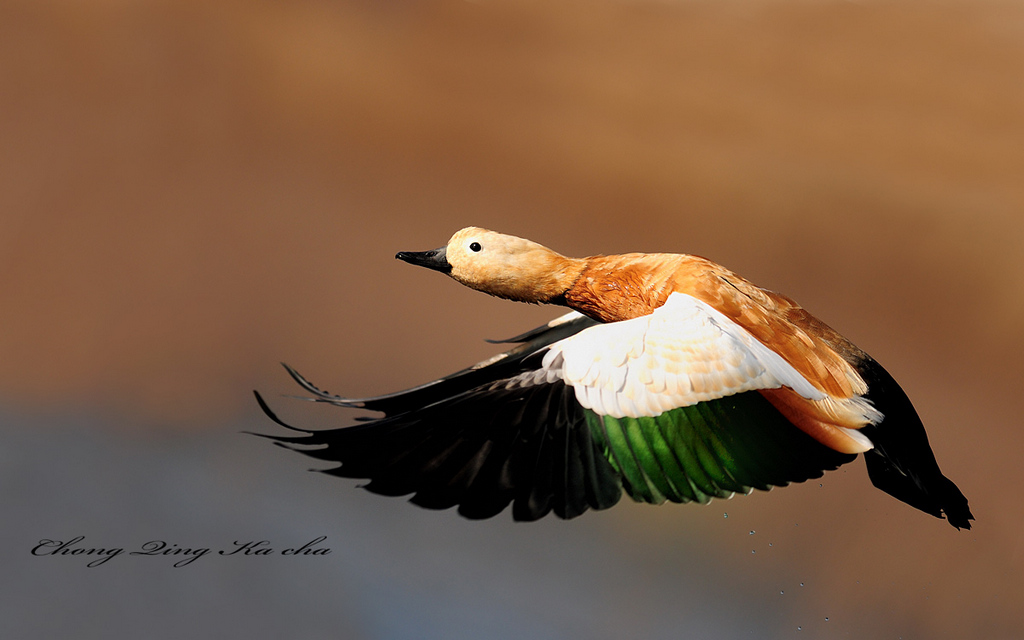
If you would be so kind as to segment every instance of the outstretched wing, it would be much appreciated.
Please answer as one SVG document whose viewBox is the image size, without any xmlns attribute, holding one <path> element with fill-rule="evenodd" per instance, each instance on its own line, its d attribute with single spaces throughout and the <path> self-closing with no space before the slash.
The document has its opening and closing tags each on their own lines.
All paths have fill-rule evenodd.
<svg viewBox="0 0 1024 640">
<path fill-rule="evenodd" d="M 505 377 L 513 376 L 536 367 L 524 363 L 525 359 L 556 342 L 600 323 L 573 310 L 541 326 L 510 339 L 489 341 L 496 344 L 518 343 L 516 347 L 467 368 L 444 377 L 403 391 L 367 398 L 347 398 L 320 390 L 287 364 L 282 364 L 295 381 L 313 396 L 309 400 L 328 403 L 343 407 L 364 409 L 383 412 L 387 416 L 427 406 L 433 403 Z"/>
<path fill-rule="evenodd" d="M 590 508 L 605 509 L 617 503 L 623 489 L 634 499 L 648 503 L 702 501 L 813 478 L 854 458 L 826 448 L 796 428 L 757 392 L 740 387 L 697 398 L 651 415 L 615 415 L 603 405 L 581 403 L 579 387 L 585 384 L 551 364 L 560 356 L 572 365 L 585 334 L 627 324 L 593 326 L 596 322 L 572 313 L 517 338 L 523 342 L 507 352 L 478 365 L 408 391 L 373 398 L 347 399 L 320 391 L 289 367 L 289 372 L 317 401 L 384 412 L 385 417 L 340 429 L 304 432 L 303 437 L 268 436 L 315 458 L 341 463 L 327 473 L 370 480 L 365 489 L 386 495 L 413 495 L 412 502 L 431 509 L 458 506 L 460 514 L 472 518 L 492 517 L 512 503 L 515 520 L 535 520 L 552 511 L 562 518 L 573 518 Z M 272 419 L 285 426 L 257 394 L 261 406 Z"/>
<path fill-rule="evenodd" d="M 370 398 L 348 399 L 322 391 L 285 364 L 289 373 L 316 401 L 383 412 L 384 418 L 325 432 L 297 429 L 280 421 L 257 393 L 259 404 L 276 423 L 308 434 L 300 437 L 266 436 L 315 458 L 342 463 L 325 472 L 345 477 L 371 479 L 365 489 L 385 495 L 415 494 L 411 501 L 423 507 L 442 509 L 458 504 L 461 515 L 476 519 L 494 516 L 512 503 L 515 520 L 535 520 L 552 511 L 563 518 L 573 518 L 589 508 L 602 509 L 615 505 L 621 497 L 621 482 L 588 428 L 584 412 L 563 383 L 512 390 L 494 388 L 494 383 L 539 368 L 542 352 L 553 343 L 599 323 L 574 311 L 535 329 L 500 343 L 518 343 L 514 348 L 454 374 L 408 390 Z"/>
<path fill-rule="evenodd" d="M 605 509 L 617 503 L 621 495 L 620 479 L 587 426 L 585 414 L 562 383 L 512 391 L 481 388 L 397 415 L 336 430 L 310 431 L 303 437 L 272 437 L 287 446 L 304 445 L 301 451 L 315 458 L 342 463 L 339 467 L 325 471 L 338 476 L 371 479 L 365 488 L 378 494 L 396 496 L 414 494 L 411 502 L 427 508 L 443 509 L 458 505 L 460 515 L 475 519 L 493 517 L 512 503 L 515 520 L 535 520 L 553 511 L 562 518 L 573 518 L 590 508 Z M 277 420 L 261 399 L 263 410 Z"/>
<path fill-rule="evenodd" d="M 816 438 L 824 444 L 851 453 L 867 451 L 874 445 L 867 437 L 847 425 L 861 426 L 881 422 L 882 414 L 861 397 L 833 398 L 814 385 L 781 356 L 757 340 L 752 334 L 707 304 L 683 293 L 672 293 L 662 306 L 649 315 L 586 329 L 551 346 L 544 359 L 541 372 L 520 376 L 527 385 L 534 379 L 560 379 L 572 386 L 581 405 L 599 414 L 620 418 L 654 417 L 671 410 L 750 391 L 786 389 L 807 402 L 800 403 L 817 415 L 836 422 L 825 427 L 843 446 L 835 446 L 828 439 Z"/>
<path fill-rule="evenodd" d="M 705 303 L 685 294 L 675 293 L 652 314 L 588 329 L 553 345 L 544 359 L 544 368 L 573 386 L 581 404 L 601 414 L 617 417 L 655 416 L 665 411 L 752 390 L 788 387 L 812 401 L 825 396 L 780 356 L 759 342 L 748 332 Z"/>
</svg>

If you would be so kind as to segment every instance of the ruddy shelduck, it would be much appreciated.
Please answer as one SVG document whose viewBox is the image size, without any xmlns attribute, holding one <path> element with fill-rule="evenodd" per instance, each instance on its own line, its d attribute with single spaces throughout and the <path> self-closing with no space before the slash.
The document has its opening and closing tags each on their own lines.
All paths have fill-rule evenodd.
<svg viewBox="0 0 1024 640">
<path fill-rule="evenodd" d="M 472 227 L 458 231 L 444 247 L 427 252 L 398 252 L 397 259 L 444 273 L 468 287 L 506 299 L 566 306 L 573 311 L 509 341 L 516 347 L 453 375 L 401 392 L 359 400 L 324 393 L 286 365 L 293 378 L 318 402 L 382 412 L 383 417 L 335 430 L 303 431 L 306 436 L 273 438 L 307 454 L 342 465 L 326 473 L 370 480 L 364 488 L 385 495 L 413 495 L 412 503 L 437 510 L 454 506 L 467 518 L 491 518 L 512 503 L 515 520 L 535 520 L 552 511 L 564 519 L 615 505 L 624 490 L 636 502 L 701 502 L 814 478 L 863 454 L 872 484 L 902 501 L 963 529 L 974 519 L 963 493 L 939 470 L 917 411 L 894 379 L 870 356 L 787 297 L 762 289 L 718 264 L 692 255 L 639 253 L 572 259 L 525 239 Z M 261 406 L 274 421 L 283 424 L 257 394 Z"/>
</svg>

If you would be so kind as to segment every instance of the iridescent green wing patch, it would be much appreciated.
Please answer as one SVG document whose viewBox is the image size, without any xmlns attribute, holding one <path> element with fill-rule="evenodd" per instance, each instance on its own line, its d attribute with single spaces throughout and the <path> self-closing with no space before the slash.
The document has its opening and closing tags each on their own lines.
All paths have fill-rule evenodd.
<svg viewBox="0 0 1024 640">
<path fill-rule="evenodd" d="M 634 500 L 656 504 L 666 501 L 707 503 L 713 498 L 727 498 L 736 493 L 748 493 L 753 489 L 766 490 L 813 478 L 854 459 L 855 455 L 839 453 L 822 445 L 791 424 L 758 392 L 748 392 L 668 411 L 656 417 L 615 418 L 586 411 L 587 422 L 596 443 L 602 447 L 605 455 L 622 478 L 623 487 Z"/>
</svg>

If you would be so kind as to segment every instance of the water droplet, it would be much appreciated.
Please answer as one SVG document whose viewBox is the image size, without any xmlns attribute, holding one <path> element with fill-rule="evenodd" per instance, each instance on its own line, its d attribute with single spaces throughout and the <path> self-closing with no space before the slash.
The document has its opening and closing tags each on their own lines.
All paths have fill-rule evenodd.
<svg viewBox="0 0 1024 640">
<path fill-rule="evenodd" d="M 754 554 L 757 552 L 754 550 L 752 550 L 751 553 Z"/>
<path fill-rule="evenodd" d="M 829 621 L 829 617 L 826 617 L 824 618 L 826 622 Z"/>
<path fill-rule="evenodd" d="M 780 595 L 784 595 L 784 590 L 780 590 Z"/>
<path fill-rule="evenodd" d="M 755 530 L 750 530 L 749 535 L 753 535 L 755 534 Z"/>
<path fill-rule="evenodd" d="M 797 628 L 798 630 L 802 630 L 802 626 L 798 626 Z"/>
<path fill-rule="evenodd" d="M 769 542 L 768 545 L 770 547 L 774 546 L 773 545 L 773 543 Z"/>
<path fill-rule="evenodd" d="M 819 483 L 819 488 L 823 487 L 823 483 Z"/>
<path fill-rule="evenodd" d="M 724 519 L 725 518 L 728 518 L 728 514 L 727 512 L 723 514 Z"/>
<path fill-rule="evenodd" d="M 800 582 L 800 587 L 803 587 L 804 586 L 804 582 Z"/>
</svg>

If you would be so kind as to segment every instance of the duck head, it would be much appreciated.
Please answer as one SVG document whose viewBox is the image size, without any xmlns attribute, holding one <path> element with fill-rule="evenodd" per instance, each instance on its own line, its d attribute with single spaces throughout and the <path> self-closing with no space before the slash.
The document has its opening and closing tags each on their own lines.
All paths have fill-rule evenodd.
<svg viewBox="0 0 1024 640">
<path fill-rule="evenodd" d="M 414 264 L 442 272 L 468 287 L 503 298 L 528 302 L 550 302 L 562 295 L 573 283 L 583 268 L 582 261 L 568 258 L 532 241 L 476 227 L 468 227 L 456 232 L 445 246 L 430 251 L 416 252 L 399 252 L 395 258 Z"/>
</svg>

